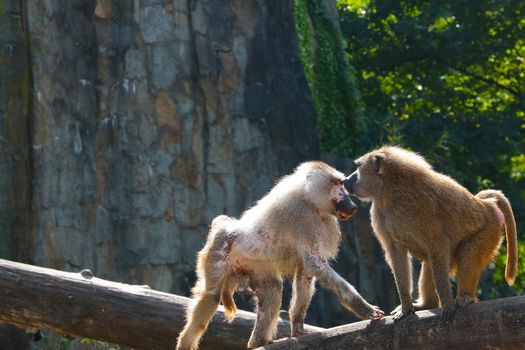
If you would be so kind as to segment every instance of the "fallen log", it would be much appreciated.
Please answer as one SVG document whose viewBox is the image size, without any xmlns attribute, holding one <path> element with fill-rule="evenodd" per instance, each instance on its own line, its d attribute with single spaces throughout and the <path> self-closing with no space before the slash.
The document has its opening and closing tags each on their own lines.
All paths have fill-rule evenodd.
<svg viewBox="0 0 525 350">
<path fill-rule="evenodd" d="M 407 319 L 394 323 L 391 316 L 378 321 L 363 321 L 325 330 L 317 333 L 308 334 L 298 338 L 291 338 L 277 341 L 260 349 L 271 350 L 328 349 L 440 349 L 525 349 L 525 296 L 521 296 L 480 302 L 458 310 L 452 319 L 447 322 L 443 321 L 439 310 L 421 311 Z"/>
<path fill-rule="evenodd" d="M 174 349 L 177 337 L 185 321 L 185 310 L 190 302 L 189 298 L 174 295 L 153 290 L 146 286 L 128 285 L 95 278 L 88 269 L 77 274 L 23 264 L 0 259 L 0 321 L 27 328 L 45 328 L 67 335 L 84 337 L 132 347 L 138 349 L 159 350 Z M 225 321 L 223 309 L 219 307 L 201 343 L 201 349 L 245 349 L 256 314 L 240 310 L 232 324 Z M 280 320 L 278 330 L 278 337 L 289 336 L 290 326 L 288 321 Z M 308 326 L 310 331 L 320 331 L 320 328 Z"/>
</svg>

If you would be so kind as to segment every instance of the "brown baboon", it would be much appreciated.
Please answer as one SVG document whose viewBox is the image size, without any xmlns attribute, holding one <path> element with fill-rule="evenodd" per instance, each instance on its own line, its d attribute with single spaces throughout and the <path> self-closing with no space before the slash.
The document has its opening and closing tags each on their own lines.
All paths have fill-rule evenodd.
<svg viewBox="0 0 525 350">
<path fill-rule="evenodd" d="M 416 310 L 443 307 L 443 317 L 450 318 L 456 307 L 464 307 L 475 301 L 480 275 L 497 253 L 502 240 L 501 229 L 505 226 L 508 252 L 505 277 L 509 285 L 513 284 L 517 270 L 517 237 L 514 216 L 509 202 L 502 192 L 494 190 L 486 190 L 474 195 L 451 178 L 435 171 L 423 157 L 398 147 L 386 146 L 370 152 L 356 160 L 357 170 L 344 180 L 344 184 L 351 194 L 372 202 L 371 217 L 373 229 L 385 252 L 386 259 L 393 272 L 401 303 L 393 312 L 396 319 L 402 319 Z M 419 278 L 419 300 L 412 305 L 412 286 L 411 255 L 422 261 L 421 272 Z M 454 303 L 448 275 L 456 276 L 457 286 L 457 296 Z"/>
<path fill-rule="evenodd" d="M 342 183 L 344 175 L 323 162 L 307 162 L 298 166 L 293 173 L 281 179 L 270 192 L 244 213 L 239 220 L 222 215 L 214 219 L 204 248 L 198 253 L 197 272 L 198 280 L 193 290 L 195 304 L 188 312 L 187 323 L 179 336 L 177 349 L 195 349 L 221 299 L 228 319 L 233 319 L 236 309 L 232 296 L 235 291 L 241 289 L 252 289 L 257 299 L 257 316 L 254 328 L 248 343 L 250 349 L 270 343 L 275 335 L 282 295 L 282 278 L 293 278 L 293 294 L 290 305 L 289 314 L 292 326 L 291 336 L 303 335 L 304 318 L 314 292 L 315 279 L 319 280 L 321 284 L 335 292 L 343 306 L 363 319 L 380 319 L 384 314 L 380 309 L 367 303 L 356 290 L 330 267 L 329 262 L 336 255 L 341 235 L 337 219 L 348 219 L 356 209 Z"/>
</svg>

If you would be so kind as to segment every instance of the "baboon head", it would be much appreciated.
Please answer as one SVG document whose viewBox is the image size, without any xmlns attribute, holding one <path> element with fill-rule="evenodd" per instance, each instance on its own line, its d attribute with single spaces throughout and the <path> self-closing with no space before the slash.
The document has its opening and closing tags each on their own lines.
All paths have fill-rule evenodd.
<svg viewBox="0 0 525 350">
<path fill-rule="evenodd" d="M 344 174 L 322 162 L 307 162 L 300 165 L 297 171 L 306 171 L 306 182 L 305 191 L 310 200 L 319 211 L 335 216 L 339 219 L 344 220 L 348 219 L 352 216 L 356 209 L 355 203 L 351 200 L 348 192 L 343 185 Z"/>
<path fill-rule="evenodd" d="M 410 183 L 410 177 L 420 175 L 431 169 L 430 164 L 417 154 L 395 146 L 386 146 L 372 151 L 355 160 L 357 170 L 343 180 L 344 187 L 351 193 L 365 200 L 373 200 L 377 198 L 384 198 L 398 190 L 403 190 L 402 188 Z"/>
</svg>

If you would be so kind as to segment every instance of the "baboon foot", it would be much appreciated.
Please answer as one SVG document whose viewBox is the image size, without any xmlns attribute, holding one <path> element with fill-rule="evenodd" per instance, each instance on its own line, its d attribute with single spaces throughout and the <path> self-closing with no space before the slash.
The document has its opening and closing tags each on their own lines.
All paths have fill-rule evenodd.
<svg viewBox="0 0 525 350">
<path fill-rule="evenodd" d="M 292 326 L 291 337 L 297 337 L 310 333 L 310 332 L 304 330 L 304 324 L 300 322 L 293 322 Z"/>
<path fill-rule="evenodd" d="M 250 338 L 249 343 L 248 341 L 247 348 L 250 349 L 254 349 L 272 343 L 272 340 L 258 339 L 254 338 Z"/>
<path fill-rule="evenodd" d="M 398 322 L 404 319 L 408 319 L 416 316 L 415 313 L 414 309 L 411 308 L 411 309 L 403 311 L 400 308 L 400 310 L 396 312 L 392 311 L 393 317 L 394 322 Z"/>
<path fill-rule="evenodd" d="M 477 301 L 476 300 L 474 297 L 467 295 L 458 295 L 455 300 L 455 304 L 458 308 L 462 308 L 467 306 Z"/>
<path fill-rule="evenodd" d="M 427 310 L 431 309 L 438 308 L 438 305 L 433 305 L 426 303 L 424 303 L 419 301 L 415 303 L 413 303 L 413 307 L 412 305 L 414 311 Z M 398 313 L 401 312 L 401 305 L 399 305 L 393 310 L 392 310 L 390 314 L 393 315 Z"/>
<path fill-rule="evenodd" d="M 443 322 L 449 322 L 454 318 L 457 308 L 454 306 L 448 306 L 443 308 L 442 307 L 442 311 L 441 318 Z"/>
</svg>

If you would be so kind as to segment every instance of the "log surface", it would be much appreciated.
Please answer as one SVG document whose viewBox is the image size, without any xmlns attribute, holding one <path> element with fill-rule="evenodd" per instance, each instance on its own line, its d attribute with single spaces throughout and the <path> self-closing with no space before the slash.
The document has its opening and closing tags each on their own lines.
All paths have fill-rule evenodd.
<svg viewBox="0 0 525 350">
<path fill-rule="evenodd" d="M 525 349 L 525 296 L 521 296 L 480 302 L 458 310 L 450 322 L 442 321 L 440 310 L 430 310 L 417 312 L 414 316 L 394 323 L 391 316 L 378 321 L 362 321 L 310 334 L 297 338 L 281 340 L 260 349 L 270 350 L 327 349 L 429 349 L 460 349 L 464 350 L 499 349 Z"/>
<path fill-rule="evenodd" d="M 123 284 L 92 277 L 90 273 L 71 273 L 8 261 L 0 259 L 0 321 L 28 328 L 45 328 L 68 335 L 85 337 L 140 349 L 157 350 L 174 349 L 177 337 L 185 322 L 185 311 L 190 302 L 189 298 L 152 290 L 148 287 Z M 245 349 L 256 314 L 240 310 L 232 323 L 226 323 L 223 310 L 220 306 L 203 338 L 200 349 Z M 290 326 L 288 321 L 280 320 L 278 330 L 278 337 L 289 336 Z M 311 331 L 318 331 L 322 329 L 308 326 Z"/>
</svg>

